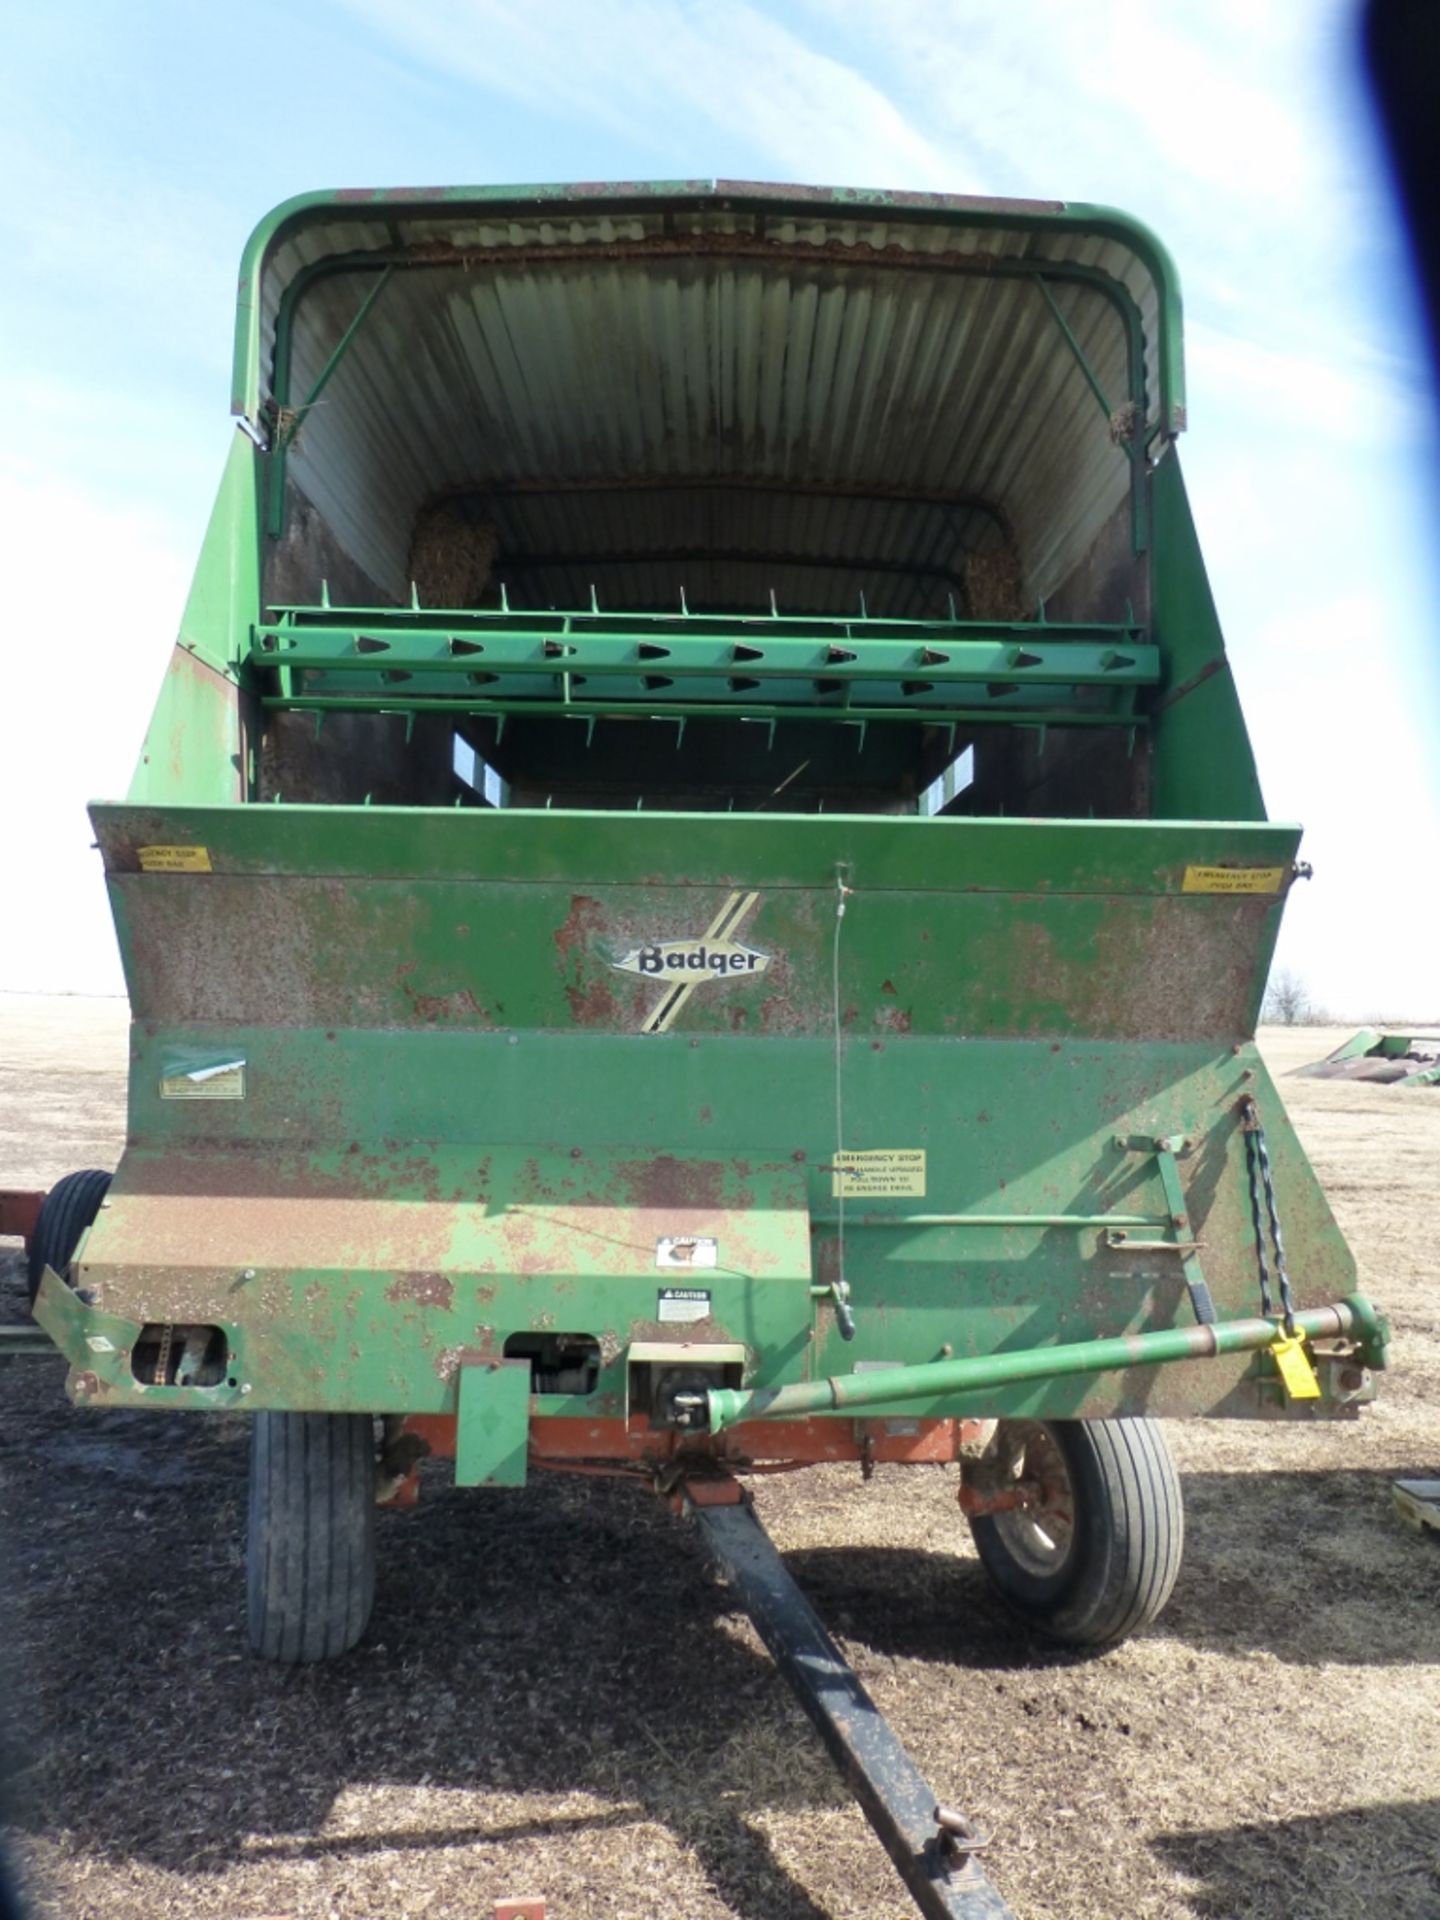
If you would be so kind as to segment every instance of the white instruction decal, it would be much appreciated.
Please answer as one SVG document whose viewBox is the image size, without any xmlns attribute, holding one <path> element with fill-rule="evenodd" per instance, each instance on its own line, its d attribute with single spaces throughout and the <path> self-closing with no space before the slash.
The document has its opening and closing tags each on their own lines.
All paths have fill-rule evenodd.
<svg viewBox="0 0 1440 1920">
<path fill-rule="evenodd" d="M 703 1289 L 663 1288 L 658 1291 L 657 1318 L 660 1322 L 679 1323 L 692 1323 L 709 1318 L 711 1310 L 711 1292 Z"/>
<path fill-rule="evenodd" d="M 848 1199 L 880 1197 L 923 1197 L 926 1193 L 926 1149 L 901 1149 L 897 1150 L 846 1150 L 835 1153 L 832 1168 L 832 1195 Z"/>
</svg>

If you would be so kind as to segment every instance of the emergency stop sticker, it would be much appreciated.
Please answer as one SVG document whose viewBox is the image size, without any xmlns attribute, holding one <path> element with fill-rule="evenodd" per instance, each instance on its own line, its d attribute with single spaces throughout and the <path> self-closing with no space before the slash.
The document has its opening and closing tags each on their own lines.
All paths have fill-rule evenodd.
<svg viewBox="0 0 1440 1920">
<path fill-rule="evenodd" d="M 926 1193 L 926 1149 L 902 1149 L 898 1150 L 843 1150 L 832 1156 L 832 1196 L 847 1198 L 900 1197 L 923 1197 Z"/>
<path fill-rule="evenodd" d="M 200 845 L 156 845 L 136 848 L 140 869 L 147 872 L 212 872 L 212 867 L 208 848 Z"/>
<path fill-rule="evenodd" d="M 1274 894 L 1280 890 L 1285 874 L 1284 867 L 1225 867 L 1192 865 L 1186 867 L 1181 890 L 1186 893 L 1231 894 Z"/>
</svg>

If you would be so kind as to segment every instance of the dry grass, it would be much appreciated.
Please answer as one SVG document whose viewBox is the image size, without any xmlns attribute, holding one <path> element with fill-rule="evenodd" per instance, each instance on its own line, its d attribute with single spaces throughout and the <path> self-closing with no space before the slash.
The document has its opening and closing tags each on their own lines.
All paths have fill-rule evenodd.
<svg viewBox="0 0 1440 1920">
<path fill-rule="evenodd" d="M 690 1533 L 630 1488 L 547 1477 L 526 1493 L 458 1493 L 436 1481 L 417 1512 L 382 1516 L 382 1594 L 366 1645 L 324 1671 L 284 1672 L 249 1660 L 240 1647 L 245 1430 L 238 1420 L 70 1412 L 61 1401 L 58 1362 L 11 1368 L 0 1448 L 11 1826 L 37 1907 L 68 1920 L 237 1919 L 481 1915 L 502 1892 L 544 1891 L 554 1920 L 630 1915 L 635 1920 L 896 1920 L 909 1911 L 888 1864 Z M 1440 1094 L 1294 1079 L 1281 1083 L 1373 1289 L 1397 1320 L 1397 1365 L 1382 1402 L 1357 1428 L 1186 1426 L 1171 1431 L 1186 1479 L 1190 1542 L 1177 1597 L 1158 1631 L 1096 1659 L 1057 1654 L 1019 1632 L 992 1602 L 955 1511 L 951 1473 L 882 1471 L 870 1487 L 840 1468 L 764 1484 L 759 1499 L 794 1569 L 935 1785 L 995 1834 L 988 1866 L 1022 1920 L 1223 1919 L 1434 1920 L 1440 1909 L 1440 1551 L 1391 1517 L 1390 1477 L 1440 1468 L 1440 1346 L 1430 1285 Z M 74 1003 L 0 1002 L 0 1139 L 12 1184 L 114 1156 L 121 1127 L 122 1026 Z M 1320 1055 L 1327 1037 L 1284 1033 L 1282 1066 Z M 6 1316 L 20 1313 L 18 1257 L 0 1269 Z"/>
<path fill-rule="evenodd" d="M 490 586 L 498 547 L 498 532 L 491 523 L 471 520 L 456 504 L 442 501 L 421 508 L 413 528 L 408 572 L 424 607 L 459 609 L 477 606 Z"/>
<path fill-rule="evenodd" d="M 965 564 L 967 615 L 972 619 L 1016 620 L 1033 610 L 1025 605 L 1018 556 L 1012 544 L 1006 542 L 998 547 L 969 555 Z"/>
</svg>

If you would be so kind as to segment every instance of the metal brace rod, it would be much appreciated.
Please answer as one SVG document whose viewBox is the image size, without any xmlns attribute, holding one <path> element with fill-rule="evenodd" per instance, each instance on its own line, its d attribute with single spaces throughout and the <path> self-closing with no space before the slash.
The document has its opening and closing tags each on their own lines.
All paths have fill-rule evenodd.
<svg viewBox="0 0 1440 1920">
<path fill-rule="evenodd" d="M 854 1214 L 846 1210 L 845 1223 L 847 1228 L 888 1228 L 919 1229 L 949 1227 L 992 1229 L 1032 1228 L 1039 1229 L 1067 1228 L 1080 1230 L 1098 1228 L 1120 1231 L 1135 1228 L 1161 1228 L 1169 1224 L 1168 1218 L 1148 1215 L 1111 1213 L 1090 1215 L 1055 1213 L 976 1214 L 972 1213 L 922 1213 L 883 1215 Z M 840 1223 L 838 1215 L 811 1215 L 811 1230 L 836 1228 Z"/>
<path fill-rule="evenodd" d="M 284 409 L 288 394 L 289 361 L 287 356 L 283 371 L 285 393 L 276 396 L 281 413 L 273 435 L 268 482 L 268 533 L 277 538 L 283 530 L 286 456 L 305 416 L 315 405 L 394 271 L 392 263 L 385 266 L 331 352 L 304 401 L 287 419 Z"/>
<path fill-rule="evenodd" d="M 687 644 L 706 637 L 729 641 L 745 637 L 766 649 L 791 638 L 947 644 L 954 641 L 989 640 L 1025 645 L 1038 641 L 1129 645 L 1143 642 L 1148 629 L 1140 621 L 1053 621 L 1028 619 L 910 618 L 840 614 L 677 613 L 587 608 L 564 610 L 509 607 L 451 608 L 344 606 L 323 601 L 319 604 L 273 604 L 271 621 L 255 627 L 257 637 L 292 646 L 308 634 L 338 633 L 352 643 L 357 629 L 368 636 L 392 632 L 444 641 L 454 634 L 484 634 L 492 630 L 548 638 L 570 635 L 623 636 L 641 639 L 683 638 Z"/>
<path fill-rule="evenodd" d="M 1180 1253 L 1183 1275 L 1197 1322 L 1203 1325 L 1214 1325 L 1218 1317 L 1216 1307 L 1201 1266 L 1175 1152 L 1168 1143 L 1157 1142 L 1154 1150 L 1157 1167 L 1176 1239 L 1174 1244 Z"/>
<path fill-rule="evenodd" d="M 1009 1920 L 1010 1911 L 968 1848 L 976 1844 L 955 1815 L 938 1807 L 936 1796 L 792 1578 L 746 1497 L 732 1504 L 702 1504 L 688 1497 L 686 1503 L 718 1564 L 748 1612 L 767 1649 L 817 1729 L 831 1757 L 885 1847 L 925 1920 Z"/>
<path fill-rule="evenodd" d="M 659 718 L 670 722 L 678 718 L 736 718 L 780 722 L 803 721 L 929 723 L 997 724 L 1017 728 L 1051 727 L 1128 729 L 1146 722 L 1101 711 L 994 706 L 958 708 L 916 700 L 909 707 L 879 708 L 757 705 L 740 697 L 697 703 L 657 704 L 640 696 L 624 703 L 599 699 L 566 705 L 565 701 L 534 698 L 489 699 L 452 695 L 412 695 L 399 688 L 389 694 L 329 694 L 261 697 L 265 710 L 364 713 L 440 712 L 463 715 L 540 715 Z"/>
<path fill-rule="evenodd" d="M 1133 327 L 1126 327 L 1129 364 L 1130 405 L 1135 409 L 1135 430 L 1124 449 L 1131 468 L 1131 489 L 1132 546 L 1137 554 L 1146 550 L 1149 536 L 1145 489 L 1145 456 L 1143 427 L 1145 418 L 1143 342 L 1137 347 Z M 1044 275 L 1036 274 L 1036 283 L 1080 370 L 1108 423 L 1113 423 L 1115 416 L 1111 403 L 1077 338 L 1057 303 Z"/>
<path fill-rule="evenodd" d="M 1036 282 L 1076 362 L 1107 421 L 1113 417 L 1114 409 L 1068 322 L 1059 307 L 1044 276 L 1037 276 Z"/>
</svg>

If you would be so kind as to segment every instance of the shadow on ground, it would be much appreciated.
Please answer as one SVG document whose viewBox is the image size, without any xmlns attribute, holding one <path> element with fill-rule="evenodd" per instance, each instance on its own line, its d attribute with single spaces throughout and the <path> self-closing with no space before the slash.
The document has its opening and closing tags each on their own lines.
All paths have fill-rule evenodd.
<svg viewBox="0 0 1440 1920">
<path fill-rule="evenodd" d="M 9 1370 L 0 1448 L 7 1578 L 0 1600 L 14 1774 L 10 1815 L 22 1832 L 74 1836 L 90 1854 L 195 1876 L 245 1862 L 320 1861 L 556 1837 L 593 1851 L 647 1819 L 667 1828 L 694 1856 L 725 1907 L 742 1920 L 825 1920 L 823 1911 L 771 1851 L 763 1816 L 843 1807 L 848 1799 L 787 1691 L 706 1563 L 697 1537 L 643 1490 L 611 1481 L 539 1476 L 523 1492 L 457 1492 L 437 1475 L 418 1510 L 382 1515 L 380 1589 L 372 1629 L 359 1650 L 327 1668 L 276 1669 L 243 1650 L 243 1533 L 248 1424 L 242 1417 L 72 1413 L 61 1397 L 62 1367 L 49 1359 Z M 1164 1634 L 1205 1647 L 1268 1646 L 1287 1662 L 1399 1663 L 1440 1654 L 1440 1559 L 1390 1517 L 1385 1476 L 1233 1473 L 1186 1478 L 1191 1548 Z M 795 1552 L 791 1569 L 858 1660 L 913 1659 L 991 1673 L 1082 1664 L 1089 1658 L 1049 1648 L 1007 1618 L 973 1559 L 892 1547 Z M 355 1833 L 333 1819 L 337 1801 L 355 1786 L 484 1791 L 487 1821 L 362 1822 Z M 1215 1836 L 1177 1834 L 1162 1844 L 1168 1864 L 1206 1883 L 1207 1914 L 1260 1912 Z M 1414 1645 L 1416 1581 L 1437 1581 L 1426 1646 Z M 1386 1594 L 1405 1591 L 1410 1637 L 1386 1631 Z M 12 1257 L 0 1279 L 8 1308 L 19 1268 Z M 1273 1853 L 1275 1828 L 1255 1829 Z"/>
<path fill-rule="evenodd" d="M 729 1594 L 710 1576 L 697 1539 L 643 1490 L 609 1482 L 545 1479 L 520 1494 L 429 1491 L 419 1511 L 382 1515 L 380 1597 L 363 1646 L 330 1666 L 289 1670 L 261 1664 L 242 1650 L 245 1429 L 240 1421 L 104 1414 L 79 1437 L 66 1410 L 17 1443 L 13 1427 L 0 1444 L 9 1489 L 7 1529 L 25 1573 L 4 1599 L 12 1746 L 20 1748 L 9 1813 L 18 1830 L 80 1836 L 89 1852 L 193 1875 L 245 1861 L 289 1861 L 572 1835 L 576 1848 L 595 1848 L 606 1831 L 659 1821 L 692 1851 L 727 1908 L 748 1920 L 825 1920 L 822 1911 L 779 1864 L 749 1814 L 785 1807 L 836 1807 L 845 1797 L 768 1660 L 744 1638 Z M 481 1824 L 323 1835 L 338 1796 L 354 1783 L 482 1790 L 498 1797 L 496 1818 Z M 543 1802 L 595 1796 L 605 1807 L 552 1813 Z"/>
<path fill-rule="evenodd" d="M 1440 1661 L 1440 1551 L 1401 1522 L 1393 1509 L 1390 1472 L 1185 1474 L 1186 1549 L 1177 1589 L 1155 1631 L 1200 1650 L 1228 1653 L 1264 1650 L 1288 1664 L 1370 1666 Z M 832 1629 L 882 1655 L 950 1663 L 988 1671 L 1075 1663 L 1095 1656 L 1062 1650 L 1012 1623 L 994 1601 L 975 1561 L 907 1548 L 841 1548 L 792 1553 L 787 1563 Z"/>
<path fill-rule="evenodd" d="M 1440 1800 L 1417 1803 L 1383 1803 L 1335 1816 L 1274 1821 L 1214 1831 L 1165 1834 L 1152 1843 L 1166 1865 L 1192 1883 L 1187 1909 L 1199 1920 L 1280 1920 L 1321 1914 L 1328 1920 L 1433 1920 L 1440 1911 Z"/>
</svg>

